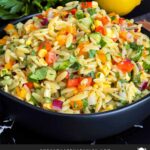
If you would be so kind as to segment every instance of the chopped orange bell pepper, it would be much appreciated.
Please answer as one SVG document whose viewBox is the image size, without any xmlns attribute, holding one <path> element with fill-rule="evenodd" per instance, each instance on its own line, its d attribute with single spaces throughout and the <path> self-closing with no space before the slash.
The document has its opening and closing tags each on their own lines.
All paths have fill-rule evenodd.
<svg viewBox="0 0 150 150">
<path fill-rule="evenodd" d="M 57 40 L 60 46 L 64 46 L 66 42 L 67 37 L 65 36 L 67 35 L 58 35 L 56 38 L 56 42 Z"/>
<path fill-rule="evenodd" d="M 70 104 L 73 110 L 79 110 L 83 109 L 83 104 L 82 100 L 79 100 L 75 101 L 71 101 Z"/>
<path fill-rule="evenodd" d="M 11 70 L 13 65 L 14 65 L 15 62 L 12 60 L 11 60 L 7 63 L 6 63 L 4 67 L 9 70 Z"/>
<path fill-rule="evenodd" d="M 22 88 L 17 87 L 16 90 L 16 95 L 20 98 L 24 100 L 26 97 L 27 92 L 24 87 Z"/>
<path fill-rule="evenodd" d="M 1 40 L 0 38 L 0 45 L 5 45 L 7 41 L 7 40 L 9 37 L 8 36 L 4 36 Z"/>
<path fill-rule="evenodd" d="M 102 63 L 106 63 L 107 61 L 106 53 L 105 55 L 103 52 L 99 52 L 98 54 L 99 58 L 100 59 Z"/>
<path fill-rule="evenodd" d="M 10 35 L 15 36 L 17 37 L 18 35 L 17 31 L 14 25 L 12 24 L 8 24 L 4 29 L 5 32 L 6 30 L 6 33 Z"/>
</svg>

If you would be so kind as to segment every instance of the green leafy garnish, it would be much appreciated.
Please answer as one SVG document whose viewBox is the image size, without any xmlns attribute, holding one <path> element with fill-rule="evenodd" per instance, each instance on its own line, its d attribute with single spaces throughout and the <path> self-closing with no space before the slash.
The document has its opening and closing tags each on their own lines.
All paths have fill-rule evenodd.
<svg viewBox="0 0 150 150">
<path fill-rule="evenodd" d="M 81 64 L 79 62 L 75 62 L 72 66 L 71 64 L 71 68 L 76 69 L 74 70 L 79 70 L 81 68 Z"/>
<path fill-rule="evenodd" d="M 87 10 L 90 15 L 93 16 L 95 13 L 96 15 L 96 9 L 94 8 L 88 8 Z"/>
<path fill-rule="evenodd" d="M 17 0 L 10 0 L 12 1 L 8 0 L 1 0 L 0 3 L 0 18 L 3 19 L 13 19 L 19 17 L 18 11 L 19 12 L 21 12 L 24 4 L 24 2 Z"/>
<path fill-rule="evenodd" d="M 102 49 L 107 43 L 106 42 L 106 40 L 105 42 L 103 38 L 101 38 L 100 44 Z"/>
<path fill-rule="evenodd" d="M 88 76 L 94 78 L 95 78 L 95 72 L 93 71 L 91 72 L 86 76 Z"/>
<path fill-rule="evenodd" d="M 130 45 L 129 44 L 125 44 L 126 51 L 127 50 L 131 49 L 130 48 Z"/>
<path fill-rule="evenodd" d="M 97 51 L 95 50 L 89 50 L 88 54 L 89 52 L 89 57 L 92 58 L 94 58 L 96 54 Z"/>
<path fill-rule="evenodd" d="M 87 99 L 83 99 L 83 110 L 84 110 L 88 107 L 88 103 Z"/>
<path fill-rule="evenodd" d="M 134 42 L 130 43 L 129 44 L 129 45 L 131 49 L 139 51 L 139 50 L 143 50 L 144 46 L 142 45 L 138 45 Z"/>
<path fill-rule="evenodd" d="M 60 62 L 62 61 L 54 63 L 53 67 L 54 69 L 54 70 L 58 71 L 59 70 L 64 70 L 68 68 L 69 68 L 70 64 L 70 61 L 68 60 L 64 61 Z"/>
<path fill-rule="evenodd" d="M 77 19 L 81 19 L 84 18 L 84 14 L 82 10 L 78 10 L 75 15 Z"/>
<path fill-rule="evenodd" d="M 116 18 L 116 16 L 112 16 L 111 19 L 111 21 L 114 21 Z"/>
<path fill-rule="evenodd" d="M 42 67 L 38 69 L 33 73 L 31 73 L 28 77 L 29 80 L 33 81 L 37 81 L 44 80 L 46 77 L 48 71 L 48 67 Z"/>
</svg>

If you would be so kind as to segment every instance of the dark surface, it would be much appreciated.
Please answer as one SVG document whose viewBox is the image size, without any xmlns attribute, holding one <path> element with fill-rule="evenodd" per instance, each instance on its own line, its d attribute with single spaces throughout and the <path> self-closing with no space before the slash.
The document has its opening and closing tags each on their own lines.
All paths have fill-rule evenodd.
<svg viewBox="0 0 150 150">
<path fill-rule="evenodd" d="M 150 117 L 141 123 L 141 124 L 140 128 L 134 127 L 129 130 L 124 132 L 121 134 L 102 140 L 98 140 L 96 141 L 90 140 L 89 142 L 85 142 L 85 143 L 94 144 L 102 143 L 107 144 L 150 144 L 150 121 Z M 9 129 L 1 135 L 0 140 L 1 143 L 42 143 L 53 143 L 51 144 L 60 143 L 71 143 L 69 142 L 65 142 L 55 141 L 54 139 L 46 138 L 46 137 L 36 133 L 32 130 L 32 131 L 16 123 L 15 123 L 11 131 Z M 149 12 L 150 8 L 150 4 L 149 6 L 150 1 L 148 0 L 144 0 L 141 6 L 136 8 L 130 15 L 128 15 L 129 18 L 143 14 L 147 12 Z M 143 114 L 136 115 L 138 114 L 134 113 L 133 117 L 139 117 Z M 123 116 L 121 117 L 123 118 L 117 119 L 121 121 L 126 118 Z M 58 135 L 56 136 L 61 136 L 61 133 L 54 133 Z M 49 125 L 49 130 L 54 130 L 54 128 L 51 128 Z M 29 115 L 31 115 L 30 111 L 26 113 Z M 114 122 L 110 121 L 110 124 L 112 124 L 112 127 Z M 4 25 L 7 22 L 3 22 Z M 37 122 L 37 124 L 40 124 L 40 122 Z M 141 106 L 139 110 L 142 109 Z M 42 127 L 41 130 L 43 130 Z"/>
<path fill-rule="evenodd" d="M 112 137 L 100 140 L 91 141 L 85 142 L 64 142 L 44 137 L 28 129 L 21 126 L 22 125 L 14 124 L 14 125 L 12 129 L 8 129 L 3 132 L 0 137 L 0 144 L 4 143 L 7 144 L 48 144 L 94 144 L 92 145 L 97 144 L 150 144 L 150 117 L 149 117 L 139 124 L 134 126 L 130 129 L 122 133 Z M 7 122 L 7 126 L 12 124 L 12 122 L 8 123 Z"/>
</svg>

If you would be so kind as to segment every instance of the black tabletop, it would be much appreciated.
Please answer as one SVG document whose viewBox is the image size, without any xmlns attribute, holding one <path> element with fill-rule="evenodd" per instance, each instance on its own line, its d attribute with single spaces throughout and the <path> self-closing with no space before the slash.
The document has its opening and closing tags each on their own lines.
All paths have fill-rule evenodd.
<svg viewBox="0 0 150 150">
<path fill-rule="evenodd" d="M 2 120 L 1 118 L 0 123 L 0 143 L 6 144 L 10 143 L 13 144 L 17 143 L 15 144 L 64 144 L 68 143 L 69 145 L 69 142 L 55 141 L 46 137 L 41 136 L 43 135 L 38 135 L 38 134 L 25 127 L 22 126 L 17 123 L 12 121 L 13 120 Z M 148 117 L 148 118 L 141 122 L 135 125 L 130 129 L 120 134 L 105 139 L 101 139 L 93 141 L 83 142 L 86 144 L 150 144 L 150 117 Z M 126 16 L 126 17 L 131 18 L 139 16 L 150 12 L 150 1 L 148 0 L 143 0 L 141 5 L 136 8 L 133 12 Z M 6 24 L 11 21 L 4 21 L 0 20 L 0 26 L 2 26 L 6 25 Z M 72 143 L 70 144 L 74 144 L 76 143 Z M 78 143 L 76 144 L 80 144 L 82 143 Z"/>
</svg>

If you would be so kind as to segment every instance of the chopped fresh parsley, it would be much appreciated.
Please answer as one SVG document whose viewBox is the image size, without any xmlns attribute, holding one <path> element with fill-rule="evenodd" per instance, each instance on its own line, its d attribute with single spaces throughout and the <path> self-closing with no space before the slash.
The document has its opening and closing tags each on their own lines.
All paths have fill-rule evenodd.
<svg viewBox="0 0 150 150">
<path fill-rule="evenodd" d="M 143 50 L 144 46 L 143 48 L 143 45 L 138 45 L 134 42 L 130 42 L 132 43 L 129 43 L 129 45 L 131 49 L 139 51 L 139 50 Z"/>
<path fill-rule="evenodd" d="M 77 19 L 81 19 L 84 18 L 84 14 L 82 10 L 78 10 L 75 15 Z"/>
<path fill-rule="evenodd" d="M 79 70 L 81 68 L 81 64 L 79 62 L 75 62 L 72 66 L 71 64 L 71 68 L 76 69 L 74 70 Z"/>
<path fill-rule="evenodd" d="M 95 13 L 96 15 L 96 9 L 94 8 L 88 8 L 87 10 L 90 15 L 93 16 Z"/>
<path fill-rule="evenodd" d="M 83 110 L 84 110 L 88 107 L 88 103 L 87 99 L 83 99 Z"/>
<path fill-rule="evenodd" d="M 95 72 L 93 71 L 89 73 L 88 76 L 92 77 L 93 79 L 95 76 Z"/>
<path fill-rule="evenodd" d="M 100 44 L 102 49 L 107 43 L 106 42 L 106 40 L 105 42 L 103 38 L 101 38 Z"/>
</svg>

